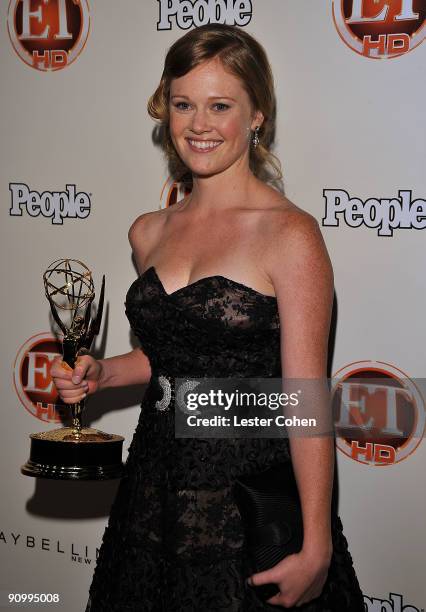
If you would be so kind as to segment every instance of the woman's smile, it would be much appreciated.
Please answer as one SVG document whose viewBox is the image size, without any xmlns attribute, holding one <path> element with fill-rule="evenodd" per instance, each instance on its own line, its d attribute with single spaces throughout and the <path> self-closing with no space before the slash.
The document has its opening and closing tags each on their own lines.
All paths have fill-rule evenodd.
<svg viewBox="0 0 426 612">
<path fill-rule="evenodd" d="M 186 138 L 187 141 L 191 150 L 197 153 L 209 153 L 217 149 L 223 141 L 221 140 L 201 140 L 190 138 Z"/>
</svg>

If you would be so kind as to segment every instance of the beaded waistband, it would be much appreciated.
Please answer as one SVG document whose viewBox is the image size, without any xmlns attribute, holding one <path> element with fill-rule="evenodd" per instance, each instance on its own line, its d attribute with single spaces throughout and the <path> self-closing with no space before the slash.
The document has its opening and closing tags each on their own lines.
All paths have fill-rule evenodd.
<svg viewBox="0 0 426 612">
<path fill-rule="evenodd" d="M 195 378 L 200 378 L 203 376 L 196 376 L 192 377 L 184 376 L 172 376 L 164 372 L 157 372 L 153 371 L 148 385 L 161 394 L 161 398 L 156 400 L 155 405 L 156 409 L 161 412 L 169 411 L 171 405 L 174 405 L 176 394 L 176 379 L 182 381 L 179 387 L 179 392 L 183 393 L 194 388 L 197 383 L 193 382 Z"/>
<path fill-rule="evenodd" d="M 175 396 L 175 378 L 165 374 L 153 373 L 150 382 L 150 386 L 153 386 L 157 391 L 161 392 L 161 399 L 156 399 L 155 406 L 158 411 L 165 411 L 169 409 L 171 402 L 174 402 Z"/>
</svg>

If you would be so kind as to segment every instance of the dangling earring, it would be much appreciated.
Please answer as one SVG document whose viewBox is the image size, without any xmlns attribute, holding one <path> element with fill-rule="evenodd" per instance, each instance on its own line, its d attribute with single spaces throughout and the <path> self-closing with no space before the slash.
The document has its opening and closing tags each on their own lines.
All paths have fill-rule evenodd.
<svg viewBox="0 0 426 612">
<path fill-rule="evenodd" d="M 254 134 L 252 140 L 253 146 L 255 149 L 258 145 L 260 141 L 259 138 L 259 133 L 260 127 L 258 126 L 256 126 L 254 132 Z"/>
</svg>

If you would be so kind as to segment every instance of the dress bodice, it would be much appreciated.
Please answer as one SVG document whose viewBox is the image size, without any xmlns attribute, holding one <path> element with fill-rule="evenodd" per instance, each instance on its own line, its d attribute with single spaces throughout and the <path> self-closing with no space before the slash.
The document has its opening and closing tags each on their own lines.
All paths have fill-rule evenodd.
<svg viewBox="0 0 426 612">
<path fill-rule="evenodd" d="M 280 324 L 276 297 L 264 294 L 239 282 L 217 275 L 203 278 L 168 294 L 153 265 L 134 281 L 127 294 L 125 304 L 127 316 L 143 350 L 149 359 L 154 372 L 164 371 L 176 376 L 250 377 L 254 376 L 265 377 L 281 376 L 280 341 Z"/>
<path fill-rule="evenodd" d="M 126 314 L 144 352 L 150 360 L 152 376 L 142 403 L 142 411 L 134 444 L 138 445 L 138 454 L 156 457 L 158 468 L 152 468 L 150 478 L 159 480 L 166 478 L 171 489 L 184 489 L 217 488 L 225 485 L 235 475 L 258 471 L 280 461 L 289 459 L 288 439 L 256 438 L 225 439 L 221 438 L 183 438 L 175 436 L 174 401 L 164 413 L 155 409 L 156 401 L 162 397 L 155 382 L 160 375 L 178 378 L 224 378 L 281 377 L 280 342 L 280 329 L 277 299 L 220 275 L 206 277 L 168 294 L 153 265 L 134 281 L 128 291 L 125 303 Z"/>
</svg>

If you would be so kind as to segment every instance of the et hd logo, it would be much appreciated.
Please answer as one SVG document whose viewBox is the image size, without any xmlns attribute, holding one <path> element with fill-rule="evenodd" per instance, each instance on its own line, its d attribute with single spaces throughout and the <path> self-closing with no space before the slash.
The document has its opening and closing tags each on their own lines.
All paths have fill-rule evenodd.
<svg viewBox="0 0 426 612">
<path fill-rule="evenodd" d="M 419 388 L 425 393 L 426 379 L 411 379 L 399 369 L 388 363 L 376 361 L 362 361 L 351 363 L 339 370 L 333 377 L 331 393 L 337 448 L 351 459 L 369 466 L 383 466 L 395 464 L 405 459 L 414 452 L 420 443 L 425 433 L 426 414 L 424 396 Z"/>
<path fill-rule="evenodd" d="M 425 37 L 425 29 L 426 7 L 424 0 L 333 0 L 333 19 L 338 32 L 343 41 L 355 52 L 369 58 L 375 59 L 394 58 L 405 54 L 421 44 Z"/>
<path fill-rule="evenodd" d="M 8 33 L 14 49 L 19 57 L 28 65 L 38 70 L 45 71 L 56 71 L 64 68 L 73 62 L 81 52 L 88 37 L 90 26 L 89 6 L 86 0 L 10 0 L 8 12 Z"/>
<path fill-rule="evenodd" d="M 61 343 L 49 333 L 41 333 L 33 336 L 25 341 L 18 351 L 13 368 L 13 380 L 16 393 L 25 409 L 34 417 L 46 423 L 62 423 L 64 417 L 67 413 L 67 407 L 61 401 L 50 375 L 50 368 L 55 357 L 62 356 Z"/>
<path fill-rule="evenodd" d="M 186 197 L 190 194 L 192 189 L 187 185 L 180 181 L 175 180 L 169 176 L 163 185 L 160 196 L 160 209 L 167 208 L 175 204 L 182 199 Z"/>
</svg>

